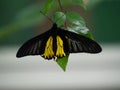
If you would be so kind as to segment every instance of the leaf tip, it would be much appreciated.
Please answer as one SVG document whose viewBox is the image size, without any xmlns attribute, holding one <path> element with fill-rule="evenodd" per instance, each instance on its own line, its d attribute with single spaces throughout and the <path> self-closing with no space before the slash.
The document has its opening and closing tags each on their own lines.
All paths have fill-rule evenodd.
<svg viewBox="0 0 120 90">
<path fill-rule="evenodd" d="M 62 58 L 59 58 L 56 60 L 57 64 L 61 67 L 64 72 L 66 71 L 66 69 L 68 61 L 68 56 L 66 56 Z"/>
</svg>

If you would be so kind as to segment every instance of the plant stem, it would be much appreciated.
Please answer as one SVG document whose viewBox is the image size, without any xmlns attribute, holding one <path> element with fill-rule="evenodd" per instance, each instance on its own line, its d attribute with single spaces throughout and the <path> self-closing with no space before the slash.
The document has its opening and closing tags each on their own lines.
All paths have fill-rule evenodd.
<svg viewBox="0 0 120 90">
<path fill-rule="evenodd" d="M 61 11 L 65 12 L 64 11 L 62 7 L 61 2 L 62 1 L 58 0 L 58 1 Z"/>
<path fill-rule="evenodd" d="M 58 0 L 59 5 L 62 12 L 65 13 L 64 8 L 63 10 L 61 2 L 62 1 Z M 64 25 L 66 29 L 67 27 L 67 22 L 65 20 L 65 25 Z"/>
</svg>

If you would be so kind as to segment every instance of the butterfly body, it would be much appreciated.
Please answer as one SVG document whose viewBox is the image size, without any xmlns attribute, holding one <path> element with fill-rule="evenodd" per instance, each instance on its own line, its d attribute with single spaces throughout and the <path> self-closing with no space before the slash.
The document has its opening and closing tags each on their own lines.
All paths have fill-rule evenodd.
<svg viewBox="0 0 120 90">
<path fill-rule="evenodd" d="M 20 57 L 31 55 L 40 55 L 44 58 L 49 60 L 50 59 L 61 58 L 68 55 L 68 54 L 73 53 L 83 52 L 90 53 L 97 53 L 101 52 L 102 49 L 101 48 L 96 42 L 84 36 L 76 34 L 76 33 L 61 29 L 62 28 L 58 28 L 56 24 L 53 24 L 52 28 L 46 32 L 33 38 L 29 40 L 24 44 L 22 46 L 18 51 L 17 55 L 15 56 Z"/>
</svg>

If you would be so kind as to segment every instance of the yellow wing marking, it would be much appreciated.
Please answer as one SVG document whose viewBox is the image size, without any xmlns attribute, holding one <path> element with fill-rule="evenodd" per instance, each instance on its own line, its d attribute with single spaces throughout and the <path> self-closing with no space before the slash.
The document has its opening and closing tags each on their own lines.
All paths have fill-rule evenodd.
<svg viewBox="0 0 120 90">
<path fill-rule="evenodd" d="M 56 37 L 57 41 L 57 46 L 56 55 L 57 57 L 61 57 L 66 56 L 65 52 L 64 51 L 63 42 L 61 38 L 59 37 L 61 36 L 58 36 Z"/>
<path fill-rule="evenodd" d="M 49 59 L 53 57 L 54 56 L 53 47 L 53 39 L 51 35 L 47 41 L 45 48 L 44 54 L 40 55 L 47 59 Z"/>
</svg>

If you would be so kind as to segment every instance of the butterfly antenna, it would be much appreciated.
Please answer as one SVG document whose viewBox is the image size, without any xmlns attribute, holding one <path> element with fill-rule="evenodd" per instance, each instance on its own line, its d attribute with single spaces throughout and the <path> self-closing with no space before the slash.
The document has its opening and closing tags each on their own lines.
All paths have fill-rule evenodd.
<svg viewBox="0 0 120 90">
<path fill-rule="evenodd" d="M 44 13 L 41 11 L 39 12 L 46 17 L 49 21 L 53 23 L 53 20 Z"/>
</svg>

